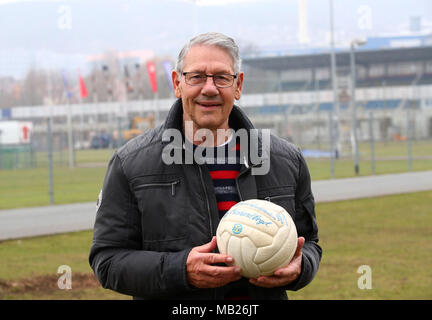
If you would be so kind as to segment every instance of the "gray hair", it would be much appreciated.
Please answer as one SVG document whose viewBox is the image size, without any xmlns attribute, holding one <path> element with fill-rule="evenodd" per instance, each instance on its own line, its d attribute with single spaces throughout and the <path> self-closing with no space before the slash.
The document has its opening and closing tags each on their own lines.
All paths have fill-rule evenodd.
<svg viewBox="0 0 432 320">
<path fill-rule="evenodd" d="M 239 53 L 239 49 L 237 45 L 233 39 L 221 33 L 213 32 L 209 32 L 207 33 L 201 34 L 193 38 L 183 47 L 178 56 L 176 64 L 176 70 L 180 76 L 183 71 L 184 63 L 184 59 L 186 55 L 189 51 L 191 47 L 198 45 L 216 46 L 225 50 L 229 53 L 233 60 L 234 73 L 237 74 L 240 72 L 241 66 L 241 59 Z"/>
</svg>

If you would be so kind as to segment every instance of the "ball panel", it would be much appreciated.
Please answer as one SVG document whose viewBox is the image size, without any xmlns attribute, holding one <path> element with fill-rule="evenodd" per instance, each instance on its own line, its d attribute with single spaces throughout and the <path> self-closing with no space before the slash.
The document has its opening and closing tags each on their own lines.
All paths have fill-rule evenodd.
<svg viewBox="0 0 432 320">
<path fill-rule="evenodd" d="M 241 259 L 241 239 L 237 237 L 230 236 L 227 245 L 227 253 L 233 257 L 238 259 L 240 257 Z"/>
<path fill-rule="evenodd" d="M 242 270 L 241 275 L 248 278 L 253 277 L 255 278 L 259 276 L 260 272 L 260 271 L 257 265 L 249 262 L 253 260 L 257 250 L 253 242 L 247 237 L 243 237 L 241 240 L 242 263 Z"/>
<path fill-rule="evenodd" d="M 234 260 L 233 264 L 240 267 L 241 269 L 245 269 L 245 267 L 243 263 L 242 255 L 241 242 L 241 238 L 235 237 L 236 236 L 231 236 L 228 241 L 227 248 L 227 254 L 231 256 Z"/>
<path fill-rule="evenodd" d="M 287 240 L 289 235 L 289 231 L 288 227 L 283 226 L 279 231 L 279 232 L 274 236 L 273 241 L 270 245 L 263 247 L 259 248 L 257 251 L 254 262 L 257 264 L 260 264 L 268 260 L 278 252 L 282 248 L 284 244 Z"/>
<path fill-rule="evenodd" d="M 225 230 L 219 235 L 217 235 L 217 245 L 220 253 L 225 254 L 227 254 L 228 249 L 227 248 L 228 242 L 231 235 L 229 231 L 225 231 Z"/>
<path fill-rule="evenodd" d="M 297 248 L 298 242 L 298 236 L 296 228 L 294 227 L 290 229 L 289 237 L 284 245 L 285 248 L 283 250 L 290 253 L 287 257 L 286 261 L 282 263 L 282 266 L 286 266 L 290 262 L 294 255 Z"/>
<path fill-rule="evenodd" d="M 290 229 L 288 233 L 284 232 L 280 239 L 285 239 L 282 244 L 274 254 L 267 260 L 258 265 L 261 271 L 266 275 L 273 274 L 274 270 L 278 268 L 286 266 L 291 260 L 295 252 L 297 245 L 297 231 L 293 232 L 293 229 Z M 277 235 L 275 238 L 279 236 Z M 258 251 L 257 254 L 258 257 Z"/>
</svg>

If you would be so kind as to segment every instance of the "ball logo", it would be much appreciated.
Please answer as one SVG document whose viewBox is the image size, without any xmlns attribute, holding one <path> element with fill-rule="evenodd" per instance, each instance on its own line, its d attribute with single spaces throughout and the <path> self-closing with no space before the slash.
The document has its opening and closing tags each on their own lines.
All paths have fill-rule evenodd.
<svg viewBox="0 0 432 320">
<path fill-rule="evenodd" d="M 232 229 L 232 232 L 235 234 L 240 234 L 243 228 L 242 225 L 237 223 L 236 225 L 235 223 Z"/>
</svg>

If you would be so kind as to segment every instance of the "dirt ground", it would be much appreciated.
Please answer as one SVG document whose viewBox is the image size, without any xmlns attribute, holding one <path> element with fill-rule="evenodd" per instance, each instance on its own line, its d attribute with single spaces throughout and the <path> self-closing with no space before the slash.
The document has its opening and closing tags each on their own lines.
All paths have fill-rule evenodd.
<svg viewBox="0 0 432 320">
<path fill-rule="evenodd" d="M 58 283 L 59 275 L 54 274 L 52 275 L 44 275 L 16 280 L 7 281 L 0 279 L 0 298 L 11 293 L 16 294 L 26 293 L 27 294 L 32 293 L 36 295 L 39 293 L 46 293 L 54 290 L 58 290 Z M 81 289 L 96 288 L 101 287 L 94 274 L 88 273 L 79 273 L 75 272 L 72 276 L 72 289 L 80 290 Z"/>
</svg>

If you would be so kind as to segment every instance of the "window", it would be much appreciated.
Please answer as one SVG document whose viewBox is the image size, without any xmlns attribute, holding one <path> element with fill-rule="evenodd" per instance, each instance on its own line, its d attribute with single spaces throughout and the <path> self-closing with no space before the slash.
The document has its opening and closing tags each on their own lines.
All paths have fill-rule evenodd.
<svg viewBox="0 0 432 320">
<path fill-rule="evenodd" d="M 385 65 L 381 64 L 372 64 L 374 65 L 370 65 L 369 70 L 369 77 L 373 78 L 376 77 L 381 77 L 385 75 Z"/>
</svg>

